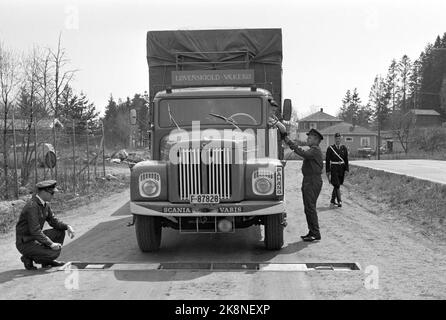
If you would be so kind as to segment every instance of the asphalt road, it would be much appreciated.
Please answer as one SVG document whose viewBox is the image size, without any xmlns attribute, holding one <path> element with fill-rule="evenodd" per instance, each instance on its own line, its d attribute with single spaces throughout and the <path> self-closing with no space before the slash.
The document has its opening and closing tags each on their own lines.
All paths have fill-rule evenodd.
<svg viewBox="0 0 446 320">
<path fill-rule="evenodd" d="M 299 236 L 307 232 L 300 190 L 301 179 L 300 162 L 291 162 L 286 166 L 286 203 L 288 210 L 288 226 L 285 230 L 285 244 L 282 250 L 272 252 L 264 249 L 263 244 L 262 228 L 256 227 L 240 230 L 233 234 L 180 235 L 174 230 L 164 230 L 161 250 L 156 253 L 141 253 L 137 246 L 133 227 L 125 226 L 131 219 L 128 210 L 128 190 L 60 216 L 77 230 L 76 238 L 65 242 L 61 259 L 69 261 L 122 263 L 123 268 L 88 271 L 24 270 L 14 245 L 14 233 L 0 237 L 0 299 L 7 299 L 337 299 L 446 298 L 445 268 L 446 252 L 444 244 L 424 237 L 396 218 L 370 209 L 373 205 L 344 188 L 344 207 L 340 209 L 329 209 L 328 205 L 331 189 L 325 180 L 318 206 L 322 236 L 322 242 L 309 244 L 301 241 Z M 223 272 L 206 270 L 200 271 L 178 271 L 150 270 L 150 265 L 163 262 L 238 262 L 281 263 L 358 262 L 362 269 L 358 271 L 249 271 Z"/>
<path fill-rule="evenodd" d="M 352 164 L 356 165 L 389 172 L 399 174 L 410 176 L 417 178 L 443 184 L 446 184 L 446 161 L 434 160 L 360 160 L 356 161 L 351 161 Z"/>
</svg>

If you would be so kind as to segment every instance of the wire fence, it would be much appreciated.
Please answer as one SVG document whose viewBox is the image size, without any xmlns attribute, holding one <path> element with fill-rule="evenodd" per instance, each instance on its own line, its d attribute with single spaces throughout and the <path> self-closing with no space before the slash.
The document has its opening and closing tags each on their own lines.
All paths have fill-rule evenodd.
<svg viewBox="0 0 446 320">
<path fill-rule="evenodd" d="M 1 198 L 5 199 L 16 198 L 23 194 L 30 193 L 38 181 L 50 179 L 57 180 L 60 191 L 78 194 L 85 194 L 100 186 L 106 175 L 106 159 L 110 157 L 106 154 L 104 130 L 101 126 L 93 130 L 79 128 L 79 124 L 73 124 L 72 128 L 53 129 L 49 127 L 41 128 L 32 126 L 9 129 L 5 133 L 2 128 L 0 156 L 0 182 Z"/>
</svg>

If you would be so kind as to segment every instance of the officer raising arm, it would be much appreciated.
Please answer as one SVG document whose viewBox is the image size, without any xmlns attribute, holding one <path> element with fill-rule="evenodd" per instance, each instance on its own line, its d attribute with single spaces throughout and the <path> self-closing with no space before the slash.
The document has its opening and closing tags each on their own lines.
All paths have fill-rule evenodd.
<svg viewBox="0 0 446 320">
<path fill-rule="evenodd" d="M 309 242 L 321 240 L 321 236 L 319 228 L 317 212 L 316 208 L 317 200 L 322 188 L 322 176 L 323 162 L 322 153 L 319 145 L 323 137 L 317 130 L 311 129 L 307 134 L 307 143 L 310 148 L 309 150 L 304 150 L 287 137 L 286 127 L 279 121 L 275 124 L 279 130 L 283 139 L 290 147 L 294 152 L 303 158 L 302 173 L 303 173 L 302 192 L 306 218 L 309 231 L 307 235 L 300 237 L 305 241 Z"/>
<path fill-rule="evenodd" d="M 33 270 L 38 269 L 32 264 L 35 262 L 42 265 L 42 268 L 57 266 L 61 266 L 65 263 L 56 260 L 60 255 L 66 231 L 70 238 L 74 238 L 74 231 L 72 227 L 64 223 L 55 217 L 50 207 L 49 203 L 52 199 L 55 192 L 57 191 L 56 186 L 56 181 L 52 180 L 48 180 L 36 183 L 36 193 L 23 209 L 16 225 L 16 246 L 18 250 L 22 255 L 21 260 L 27 270 Z M 53 228 L 41 231 L 46 221 Z"/>
</svg>

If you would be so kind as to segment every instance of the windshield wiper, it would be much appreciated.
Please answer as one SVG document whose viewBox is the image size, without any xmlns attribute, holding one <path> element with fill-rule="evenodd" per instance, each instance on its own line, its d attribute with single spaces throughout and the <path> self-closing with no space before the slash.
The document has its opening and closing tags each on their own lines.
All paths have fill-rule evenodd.
<svg viewBox="0 0 446 320">
<path fill-rule="evenodd" d="M 181 130 L 180 126 L 178 124 L 172 114 L 170 109 L 170 105 L 168 102 L 167 107 L 168 105 L 168 110 L 169 118 L 171 123 L 173 122 L 179 130 Z"/>
<path fill-rule="evenodd" d="M 232 125 L 236 128 L 240 130 L 240 128 L 239 128 L 234 120 L 218 114 L 213 113 L 209 113 L 209 115 L 219 118 Z"/>
</svg>

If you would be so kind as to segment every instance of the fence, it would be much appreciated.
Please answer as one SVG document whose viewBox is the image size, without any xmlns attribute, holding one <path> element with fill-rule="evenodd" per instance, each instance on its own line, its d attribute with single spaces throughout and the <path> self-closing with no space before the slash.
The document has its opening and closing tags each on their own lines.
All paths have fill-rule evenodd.
<svg viewBox="0 0 446 320">
<path fill-rule="evenodd" d="M 44 128 L 38 126 L 29 128 L 20 126 L 16 129 L 7 128 L 6 136 L 2 129 L 0 156 L 0 187 L 2 198 L 8 199 L 12 196 L 16 198 L 21 194 L 30 192 L 37 181 L 49 179 L 57 180 L 59 189 L 63 192 L 71 192 L 75 194 L 89 193 L 90 188 L 97 187 L 98 181 L 106 175 L 106 163 L 105 138 L 102 127 L 91 130 L 85 130 L 85 126 L 82 127 L 73 122 L 73 126 L 69 127 L 54 129 L 48 127 Z"/>
</svg>

